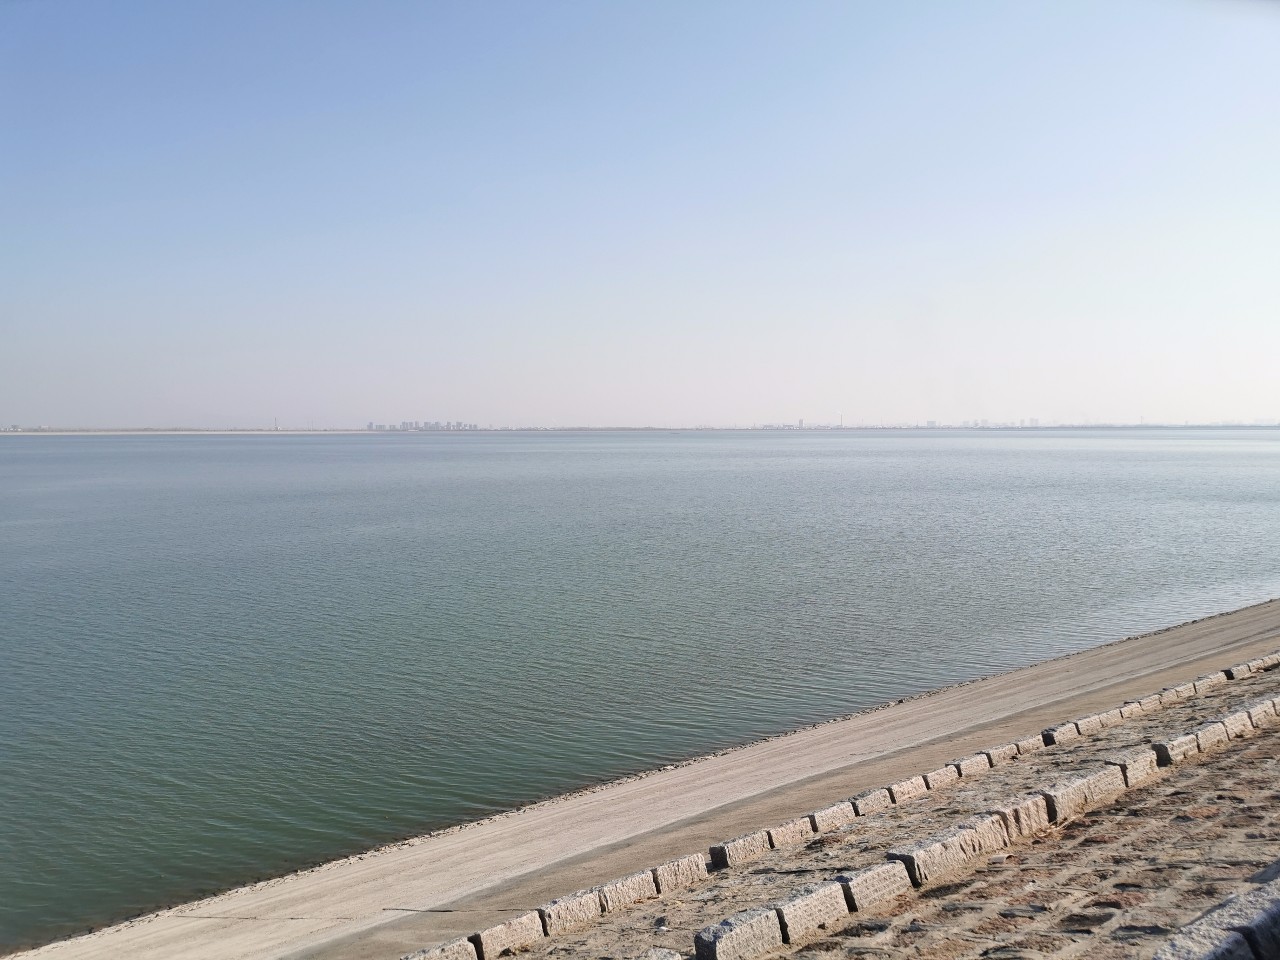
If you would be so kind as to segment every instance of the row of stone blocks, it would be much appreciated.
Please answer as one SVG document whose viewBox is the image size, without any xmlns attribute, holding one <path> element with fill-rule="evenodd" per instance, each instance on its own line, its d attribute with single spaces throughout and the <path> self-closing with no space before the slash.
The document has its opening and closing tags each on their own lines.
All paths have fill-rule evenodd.
<svg viewBox="0 0 1280 960">
<path fill-rule="evenodd" d="M 405 960 L 488 960 L 532 946 L 545 937 L 555 936 L 642 901 L 691 887 L 707 877 L 707 865 L 703 856 L 696 854 L 677 859 L 632 875 L 551 901 L 532 911 L 464 938 L 460 938 L 436 947 L 410 954 Z"/>
<path fill-rule="evenodd" d="M 802 943 L 844 925 L 850 914 L 917 888 L 942 882 L 969 868 L 977 860 L 1013 843 L 1031 838 L 1116 800 L 1127 791 L 1156 777 L 1167 762 L 1164 742 L 1122 752 L 1105 760 L 1103 765 L 1055 783 L 909 845 L 887 851 L 888 863 L 801 889 L 787 901 L 741 913 L 701 930 L 695 937 L 696 960 L 750 960 L 790 944 Z M 1172 743 L 1189 739 L 1196 746 L 1194 752 L 1206 751 L 1275 723 L 1280 712 L 1280 699 L 1263 701 L 1211 723 Z M 1215 733 L 1201 739 L 1206 731 L 1221 731 L 1220 737 Z M 1191 754 L 1183 752 L 1175 763 Z M 1265 956 L 1280 957 L 1280 951 Z"/>
<path fill-rule="evenodd" d="M 714 845 L 709 852 L 712 868 L 719 869 L 734 867 L 757 860 L 771 850 L 797 846 L 817 834 L 844 826 L 856 819 L 920 797 L 931 791 L 953 784 L 964 778 L 973 778 L 1025 754 L 1044 749 L 1043 738 L 1037 737 L 1026 741 L 1001 745 L 949 763 L 931 772 L 907 778 L 882 788 L 873 789 L 773 828 L 758 830 Z"/>
<path fill-rule="evenodd" d="M 711 867 L 721 869 L 752 862 L 771 850 L 797 846 L 816 833 L 836 829 L 860 817 L 903 803 L 967 777 L 977 776 L 1021 756 L 1108 727 L 1140 712 L 1153 712 L 1167 703 L 1203 692 L 1231 680 L 1280 666 L 1279 652 L 1124 705 L 1120 708 L 1043 731 L 1042 735 L 995 747 L 945 765 L 936 770 L 869 791 L 767 830 L 756 831 L 715 845 L 710 850 Z M 405 960 L 492 960 L 640 901 L 695 884 L 708 875 L 702 855 L 691 855 L 592 889 L 566 896 L 487 930 L 409 955 Z M 1208 747 L 1216 732 L 1210 724 L 1190 737 L 1194 750 L 1187 745 L 1187 737 L 1155 746 L 1158 764 L 1168 765 Z M 862 900 L 866 905 L 870 890 L 890 890 L 892 869 L 877 866 L 874 881 L 865 879 Z M 1087 788 L 1068 785 L 1044 795 L 1045 804 L 1059 803 L 1067 810 L 1076 802 L 1070 798 Z M 1125 762 L 1116 761 L 1124 780 L 1138 776 L 1148 762 L 1139 750 Z M 1035 821 L 1034 809 L 1028 809 L 1021 815 Z M 916 861 L 903 860 L 909 872 Z M 848 903 L 855 903 L 855 893 L 849 892 Z"/>
<path fill-rule="evenodd" d="M 1280 652 L 1230 667 L 1166 689 L 1140 700 L 1129 701 L 1120 707 L 1105 712 L 1084 717 L 1045 729 L 1040 736 L 1046 745 L 1060 744 L 1085 736 L 1092 735 L 1108 727 L 1114 726 L 1132 717 L 1156 712 L 1175 702 L 1204 694 L 1229 682 L 1280 666 Z"/>
</svg>

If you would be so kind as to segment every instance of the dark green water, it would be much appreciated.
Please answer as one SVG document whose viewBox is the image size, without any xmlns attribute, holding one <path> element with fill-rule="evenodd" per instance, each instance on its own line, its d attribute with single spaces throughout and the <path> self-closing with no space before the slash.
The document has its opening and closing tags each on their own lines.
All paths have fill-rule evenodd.
<svg viewBox="0 0 1280 960">
<path fill-rule="evenodd" d="M 0 947 L 40 941 L 324 859 L 945 684 L 1280 595 L 1280 431 L 708 433 L 235 437 L 0 437 Z"/>
</svg>

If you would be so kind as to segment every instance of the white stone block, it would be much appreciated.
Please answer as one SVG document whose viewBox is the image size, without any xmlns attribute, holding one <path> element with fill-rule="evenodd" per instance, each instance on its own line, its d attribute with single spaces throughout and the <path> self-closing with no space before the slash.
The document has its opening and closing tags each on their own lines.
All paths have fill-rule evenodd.
<svg viewBox="0 0 1280 960">
<path fill-rule="evenodd" d="M 928 790 L 934 790 L 957 782 L 960 778 L 959 772 L 954 765 L 948 765 L 923 775 Z"/>
<path fill-rule="evenodd" d="M 1079 718 L 1074 721 L 1080 736 L 1093 736 L 1100 732 L 1103 728 L 1103 723 L 1099 715 L 1092 715 Z"/>
<path fill-rule="evenodd" d="M 1066 723 L 1045 729 L 1042 733 L 1042 739 L 1046 745 L 1059 745 L 1079 738 L 1080 734 L 1075 723 Z"/>
<path fill-rule="evenodd" d="M 1258 729 L 1265 729 L 1275 724 L 1277 719 L 1274 703 L 1268 699 L 1248 707 L 1248 712 L 1252 724 Z"/>
<path fill-rule="evenodd" d="M 597 888 L 565 896 L 549 902 L 537 909 L 542 919 L 544 932 L 549 936 L 554 936 L 591 921 L 599 919 L 602 913 L 601 899 Z"/>
<path fill-rule="evenodd" d="M 767 830 L 760 830 L 731 839 L 710 848 L 710 857 L 713 868 L 720 869 L 736 866 L 756 860 L 770 851 L 771 847 Z"/>
<path fill-rule="evenodd" d="M 857 815 L 861 817 L 887 808 L 894 803 L 886 787 L 867 791 L 851 799 L 852 804 Z"/>
<path fill-rule="evenodd" d="M 1158 760 L 1154 750 L 1147 747 L 1130 750 L 1106 759 L 1106 763 L 1119 767 L 1124 777 L 1125 785 L 1131 788 L 1138 786 L 1158 775 Z"/>
<path fill-rule="evenodd" d="M 514 952 L 530 946 L 545 937 L 540 914 L 536 911 L 531 911 L 518 917 L 470 936 L 469 939 L 475 947 L 480 960 L 493 960 L 507 952 Z"/>
<path fill-rule="evenodd" d="M 973 756 L 956 761 L 952 764 L 963 778 L 972 778 L 991 772 L 991 761 L 983 752 Z"/>
<path fill-rule="evenodd" d="M 1242 710 L 1223 717 L 1222 722 L 1228 733 L 1229 739 L 1242 739 L 1254 736 L 1255 730 L 1247 710 Z"/>
<path fill-rule="evenodd" d="M 851 802 L 844 801 L 813 812 L 808 815 L 814 832 L 823 832 L 833 830 L 852 822 L 857 815 Z"/>
<path fill-rule="evenodd" d="M 1019 740 L 1016 745 L 1019 757 L 1042 751 L 1046 748 L 1046 744 L 1043 735 L 1035 737 Z"/>
<path fill-rule="evenodd" d="M 656 889 L 661 896 L 672 892 L 689 888 L 706 879 L 708 875 L 705 858 L 700 854 L 694 854 L 667 862 L 652 869 Z"/>
<path fill-rule="evenodd" d="M 652 872 L 646 870 L 597 887 L 603 912 L 607 913 L 622 909 L 639 902 L 657 897 L 658 893 Z"/>
<path fill-rule="evenodd" d="M 879 903 L 896 897 L 914 889 L 904 864 L 896 859 L 880 865 L 834 878 L 844 886 L 849 910 L 863 911 Z"/>
<path fill-rule="evenodd" d="M 926 886 L 952 876 L 966 868 L 983 853 L 981 840 L 973 829 L 962 826 L 955 826 L 908 846 L 894 848 L 888 851 L 887 858 L 903 862 L 913 884 L 918 887 Z"/>
<path fill-rule="evenodd" d="M 1251 665 L 1247 663 L 1242 663 L 1227 668 L 1223 671 L 1227 678 L 1233 680 L 1238 680 L 1250 676 L 1253 672 Z"/>
<path fill-rule="evenodd" d="M 915 776 L 890 785 L 887 789 L 894 803 L 899 804 L 922 796 L 928 791 L 922 776 Z"/>
<path fill-rule="evenodd" d="M 992 767 L 1009 763 L 1018 756 L 1019 750 L 1017 743 L 1009 743 L 983 751 Z"/>
<path fill-rule="evenodd" d="M 1096 715 L 1101 724 L 1104 729 L 1120 725 L 1126 719 L 1121 708 L 1115 708 Z"/>
<path fill-rule="evenodd" d="M 787 944 L 797 944 L 811 939 L 825 931 L 837 929 L 847 921 L 849 914 L 844 888 L 837 882 L 826 882 L 802 888 L 787 900 L 776 905 L 783 939 Z"/>
<path fill-rule="evenodd" d="M 1220 671 L 1196 679 L 1194 682 L 1194 691 L 1196 695 L 1200 695 L 1223 686 L 1228 682 L 1226 675 Z"/>
<path fill-rule="evenodd" d="M 780 923 L 776 909 L 756 909 L 743 912 L 701 930 L 695 936 L 695 955 L 698 960 L 749 960 L 777 950 L 783 946 Z"/>
<path fill-rule="evenodd" d="M 963 822 L 960 826 L 973 831 L 978 840 L 980 853 L 989 853 L 1004 849 L 1010 845 L 1010 838 L 1004 820 L 997 813 L 988 813 L 978 815 Z"/>
<path fill-rule="evenodd" d="M 477 960 L 477 952 L 474 944 L 468 938 L 458 938 L 435 947 L 424 949 L 404 956 L 401 960 Z"/>
<path fill-rule="evenodd" d="M 1032 838 L 1048 830 L 1050 825 L 1046 799 L 1040 795 L 1033 795 L 1013 800 L 1002 806 L 987 812 L 1000 817 L 1004 824 L 1006 832 L 1011 841 L 1015 841 Z"/>
<path fill-rule="evenodd" d="M 1229 737 L 1225 725 L 1220 721 L 1213 721 L 1198 728 L 1194 731 L 1201 753 L 1223 746 L 1229 742 Z"/>
<path fill-rule="evenodd" d="M 1084 775 L 1051 784 L 1037 792 L 1047 801 L 1049 817 L 1053 823 L 1061 823 L 1074 818 L 1089 810 L 1110 803 L 1126 790 L 1123 773 L 1116 766 L 1106 766 Z"/>
<path fill-rule="evenodd" d="M 814 831 L 811 821 L 806 817 L 790 820 L 767 831 L 771 846 L 776 849 L 780 849 L 798 846 L 812 838 Z"/>
<path fill-rule="evenodd" d="M 1198 740 L 1194 734 L 1188 734 L 1152 744 L 1152 748 L 1156 754 L 1159 766 L 1168 766 L 1175 765 L 1200 752 Z"/>
</svg>

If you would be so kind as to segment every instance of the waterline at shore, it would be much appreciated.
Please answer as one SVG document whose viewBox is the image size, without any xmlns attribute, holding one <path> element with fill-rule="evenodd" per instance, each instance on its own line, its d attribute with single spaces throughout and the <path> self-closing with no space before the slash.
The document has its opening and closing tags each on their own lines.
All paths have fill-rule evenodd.
<svg viewBox="0 0 1280 960">
<path fill-rule="evenodd" d="M 1270 602 L 1052 660 L 681 765 L 537 804 L 522 810 L 244 888 L 21 955 L 61 958 L 140 957 L 223 960 L 235 958 L 390 956 L 471 930 L 515 903 L 533 903 L 676 856 L 840 792 L 848 793 L 937 760 L 1053 721 L 1064 714 L 1104 708 L 1119 697 L 1274 648 L 1280 633 L 1280 602 Z M 461 913 L 421 913 L 449 905 Z"/>
</svg>

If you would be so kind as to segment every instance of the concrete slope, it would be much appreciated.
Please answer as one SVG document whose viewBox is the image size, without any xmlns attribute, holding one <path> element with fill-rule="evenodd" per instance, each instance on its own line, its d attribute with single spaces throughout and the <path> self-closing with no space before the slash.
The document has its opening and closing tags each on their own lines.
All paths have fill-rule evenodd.
<svg viewBox="0 0 1280 960">
<path fill-rule="evenodd" d="M 476 917 L 515 909 L 542 890 L 567 892 L 592 882 L 653 865 L 675 844 L 674 854 L 696 852 L 704 839 L 731 835 L 734 826 L 773 810 L 803 808 L 810 795 L 856 786 L 863 772 L 876 785 L 888 762 L 927 744 L 954 757 L 974 735 L 998 742 L 1001 723 L 1018 731 L 1113 704 L 1118 696 L 1146 693 L 1166 675 L 1172 681 L 1270 652 L 1280 644 L 1280 602 L 1274 601 L 1173 629 L 1101 647 L 992 678 L 945 689 L 917 699 L 594 790 L 546 802 L 510 814 L 241 889 L 18 955 L 63 960 L 128 957 L 137 960 L 236 960 L 240 958 L 395 956 L 405 944 L 416 948 L 447 937 L 459 923 L 437 909 L 462 904 L 467 912 L 461 927 L 476 930 Z M 902 762 L 913 770 L 922 764 L 915 756 Z"/>
</svg>

